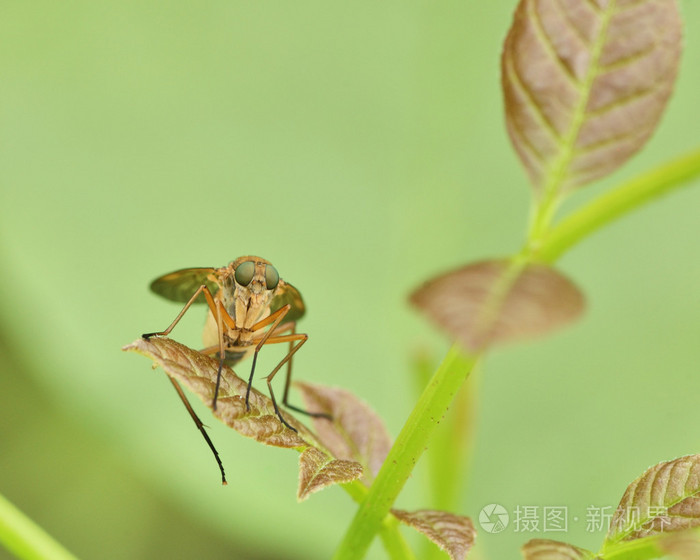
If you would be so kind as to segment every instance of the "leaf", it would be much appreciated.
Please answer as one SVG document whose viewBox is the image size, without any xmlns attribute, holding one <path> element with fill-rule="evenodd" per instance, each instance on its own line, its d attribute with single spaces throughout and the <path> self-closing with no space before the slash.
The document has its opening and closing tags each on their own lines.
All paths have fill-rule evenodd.
<svg viewBox="0 0 700 560">
<path fill-rule="evenodd" d="M 440 548 L 448 553 L 449 557 L 453 560 L 460 560 L 465 558 L 475 542 L 476 534 L 473 524 L 469 518 L 437 510 L 419 510 L 411 512 L 395 509 L 391 509 L 392 514 L 403 523 L 412 527 L 423 534 Z"/>
<path fill-rule="evenodd" d="M 309 410 L 327 413 L 333 418 L 332 422 L 324 418 L 313 418 L 314 427 L 319 440 L 336 458 L 356 461 L 363 465 L 365 474 L 364 482 L 369 485 L 378 472 L 391 447 L 391 440 L 381 419 L 366 403 L 344 389 L 327 387 L 301 382 L 295 382 L 296 387 L 301 390 L 306 406 Z"/>
<path fill-rule="evenodd" d="M 362 477 L 362 465 L 351 461 L 336 461 L 321 445 L 309 430 L 287 412 L 284 417 L 298 432 L 293 431 L 283 426 L 277 417 L 271 400 L 253 387 L 250 393 L 250 411 L 246 411 L 245 398 L 247 383 L 238 377 L 230 368 L 225 366 L 222 370 L 221 383 L 217 400 L 217 409 L 212 411 L 215 417 L 244 436 L 252 438 L 266 445 L 296 449 L 301 452 L 298 497 L 301 501 L 313 492 L 332 484 L 347 482 Z M 152 359 L 154 363 L 161 366 L 170 377 L 184 385 L 198 396 L 211 410 L 219 363 L 212 358 L 165 337 L 154 337 L 147 340 L 141 338 L 122 349 L 126 351 L 134 351 Z"/>
<path fill-rule="evenodd" d="M 298 495 L 298 499 L 302 501 L 312 494 L 330 485 L 347 482 L 360 478 L 363 472 L 363 468 L 358 462 L 331 458 L 326 454 L 313 447 L 308 447 L 300 454 L 300 475 Z"/>
<path fill-rule="evenodd" d="M 568 190 L 609 174 L 640 149 L 654 131 L 673 88 L 680 60 L 682 26 L 676 0 L 521 0 L 505 42 L 501 65 L 507 127 L 512 142 L 536 190 L 541 193 L 557 187 Z"/>
<path fill-rule="evenodd" d="M 611 521 L 605 544 L 606 547 L 618 542 L 632 540 L 654 535 L 684 530 L 700 526 L 700 455 L 690 455 L 670 461 L 659 463 L 646 471 L 628 487 Z"/>
<path fill-rule="evenodd" d="M 429 281 L 411 295 L 411 302 L 425 313 L 437 324 L 471 350 L 478 350 L 496 342 L 503 342 L 531 337 L 546 333 L 575 320 L 583 311 L 585 304 L 583 295 L 573 283 L 554 269 L 545 265 L 533 264 L 518 266 L 506 260 L 490 260 L 472 264 Z"/>
<path fill-rule="evenodd" d="M 542 539 L 532 539 L 522 546 L 521 551 L 525 560 L 586 560 L 594 558 L 594 553 L 574 546 L 567 543 L 552 540 Z"/>
</svg>

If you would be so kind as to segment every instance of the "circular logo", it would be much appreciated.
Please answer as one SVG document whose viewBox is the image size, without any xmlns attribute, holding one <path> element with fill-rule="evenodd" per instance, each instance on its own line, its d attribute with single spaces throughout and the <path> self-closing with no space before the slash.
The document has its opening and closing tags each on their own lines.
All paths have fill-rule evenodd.
<svg viewBox="0 0 700 560">
<path fill-rule="evenodd" d="M 502 506 L 498 504 L 489 504 L 482 509 L 479 514 L 479 522 L 483 530 L 489 533 L 500 533 L 508 526 L 509 520 L 509 515 L 506 509 Z"/>
</svg>

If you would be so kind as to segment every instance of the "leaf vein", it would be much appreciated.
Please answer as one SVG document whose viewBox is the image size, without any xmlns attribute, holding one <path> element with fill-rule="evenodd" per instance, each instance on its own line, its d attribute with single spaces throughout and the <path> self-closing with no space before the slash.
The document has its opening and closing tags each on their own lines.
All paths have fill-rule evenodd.
<svg viewBox="0 0 700 560">
<path fill-rule="evenodd" d="M 596 37 L 592 44 L 590 59 L 588 68 L 580 89 L 580 98 L 574 108 L 568 130 L 563 137 L 558 156 L 550 167 L 550 171 L 543 189 L 543 198 L 551 202 L 558 196 L 561 185 L 565 183 L 570 173 L 570 167 L 574 157 L 575 145 L 586 117 L 586 110 L 590 97 L 592 87 L 596 77 L 597 66 L 604 48 L 611 19 L 611 13 L 615 6 L 615 0 L 611 0 L 607 14 L 603 17 Z"/>
<path fill-rule="evenodd" d="M 521 93 L 528 101 L 527 105 L 530 109 L 532 114 L 539 122 L 542 127 L 548 131 L 554 140 L 558 143 L 561 139 L 556 130 L 543 111 L 525 82 L 521 78 L 511 57 L 508 57 L 506 68 L 512 80 L 513 84 L 517 86 Z"/>
<path fill-rule="evenodd" d="M 673 514 L 673 515 L 666 516 L 673 519 L 677 518 L 681 519 L 698 520 L 698 516 L 692 515 Z"/>
<path fill-rule="evenodd" d="M 613 15 L 618 15 L 627 11 L 635 8 L 641 5 L 649 2 L 649 0 L 639 0 L 635 2 L 630 2 L 618 8 L 614 11 Z"/>
<path fill-rule="evenodd" d="M 574 21 L 571 17 L 568 11 L 562 6 L 560 1 L 555 1 L 554 4 L 557 8 L 563 19 L 566 26 L 571 29 L 574 34 L 578 39 L 581 44 L 587 49 L 585 50 L 590 50 L 590 44 L 587 39 L 576 25 Z"/>
<path fill-rule="evenodd" d="M 580 148 L 578 148 L 574 151 L 575 156 L 579 156 L 586 155 L 591 153 L 611 146 L 627 140 L 631 138 L 643 136 L 653 125 L 647 125 L 645 128 L 628 131 L 622 134 L 611 137 L 592 143 Z"/>
<path fill-rule="evenodd" d="M 622 58 L 604 66 L 599 67 L 598 75 L 606 74 L 613 71 L 622 69 L 654 53 L 658 48 L 658 43 L 655 42 L 650 46 L 629 56 Z"/>
<path fill-rule="evenodd" d="M 661 80 L 654 83 L 653 86 L 640 91 L 635 92 L 623 98 L 619 98 L 608 104 L 598 108 L 594 111 L 591 111 L 586 114 L 586 118 L 593 118 L 602 116 L 615 109 L 631 103 L 635 101 L 656 93 L 663 86 L 667 86 L 666 82 Z"/>
<path fill-rule="evenodd" d="M 542 45 L 552 61 L 561 71 L 564 75 L 577 90 L 581 90 L 582 82 L 573 74 L 571 70 L 562 60 L 559 56 L 556 49 L 550 37 L 546 32 L 538 10 L 536 8 L 533 1 L 528 2 L 528 10 L 536 36 L 539 38 Z"/>
<path fill-rule="evenodd" d="M 686 488 L 687 490 L 688 482 L 689 482 L 692 471 L 692 466 L 689 466 L 687 469 L 685 480 L 683 484 L 683 491 L 685 492 Z M 700 491 L 700 489 L 699 488 L 696 492 Z"/>
<path fill-rule="evenodd" d="M 546 163 L 543 155 L 539 153 L 532 143 L 527 137 L 521 127 L 517 126 L 514 123 L 511 129 L 519 138 L 522 143 L 522 147 L 530 154 L 540 169 L 543 169 Z"/>
<path fill-rule="evenodd" d="M 588 4 L 596 14 L 601 14 L 602 12 L 601 8 L 600 7 L 597 3 L 592 0 L 584 0 L 586 4 Z"/>
</svg>

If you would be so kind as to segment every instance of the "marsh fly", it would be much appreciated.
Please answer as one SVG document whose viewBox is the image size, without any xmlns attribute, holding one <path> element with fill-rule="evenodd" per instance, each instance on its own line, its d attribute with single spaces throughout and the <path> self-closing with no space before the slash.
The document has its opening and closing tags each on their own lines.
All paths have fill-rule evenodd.
<svg viewBox="0 0 700 560">
<path fill-rule="evenodd" d="M 320 413 L 311 413 L 288 403 L 292 357 L 307 340 L 308 335 L 296 332 L 296 321 L 305 314 L 305 306 L 299 291 L 281 278 L 273 265 L 267 260 L 253 256 L 243 256 L 221 268 L 188 268 L 169 273 L 154 280 L 150 286 L 151 290 L 167 299 L 185 304 L 172 323 L 163 331 L 143 334 L 143 338 L 169 334 L 193 303 L 207 303 L 208 311 L 203 337 L 205 347 L 199 352 L 218 357 L 219 366 L 212 408 L 216 408 L 223 364 L 231 366 L 249 356 L 253 357 L 246 393 L 246 409 L 250 410 L 249 397 L 259 351 L 264 345 L 289 343 L 288 352 L 266 377 L 267 384 L 274 409 L 281 423 L 289 429 L 296 431 L 284 418 L 279 409 L 271 383 L 278 371 L 286 364 L 287 370 L 282 403 L 288 408 L 316 417 L 328 417 Z M 215 449 L 199 420 L 176 381 L 172 381 L 187 409 L 215 455 L 225 484 L 223 467 Z"/>
</svg>

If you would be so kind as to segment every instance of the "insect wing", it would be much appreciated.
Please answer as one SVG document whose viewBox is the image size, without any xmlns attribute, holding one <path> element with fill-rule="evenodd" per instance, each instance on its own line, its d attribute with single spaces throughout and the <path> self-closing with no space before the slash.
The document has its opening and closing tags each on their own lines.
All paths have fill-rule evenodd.
<svg viewBox="0 0 700 560">
<path fill-rule="evenodd" d="M 306 310 L 302 297 L 298 290 L 290 284 L 280 280 L 276 295 L 272 300 L 270 304 L 270 312 L 273 313 L 285 305 L 290 304 L 291 306 L 290 310 L 284 318 L 284 323 L 289 322 L 296 321 L 304 315 Z"/>
<path fill-rule="evenodd" d="M 156 279 L 150 284 L 150 289 L 157 294 L 167 299 L 178 302 L 184 303 L 188 302 L 197 289 L 203 284 L 207 286 L 213 295 L 219 288 L 218 284 L 210 279 L 210 275 L 217 270 L 213 268 L 189 268 L 172 272 Z M 197 298 L 194 303 L 207 303 L 204 294 L 200 294 Z"/>
</svg>

